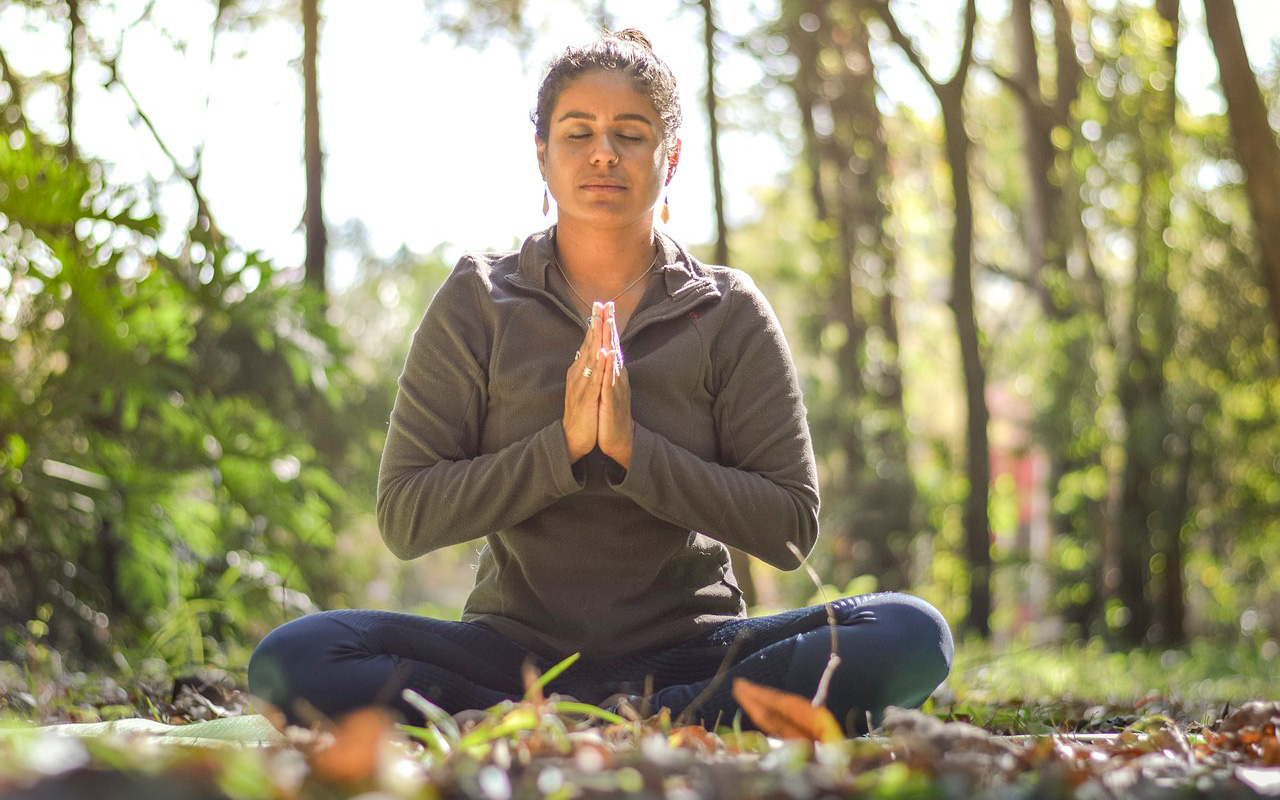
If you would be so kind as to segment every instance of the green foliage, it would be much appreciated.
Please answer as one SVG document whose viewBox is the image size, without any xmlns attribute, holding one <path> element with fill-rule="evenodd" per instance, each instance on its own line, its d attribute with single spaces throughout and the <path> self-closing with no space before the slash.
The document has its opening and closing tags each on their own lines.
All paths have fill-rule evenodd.
<svg viewBox="0 0 1280 800">
<path fill-rule="evenodd" d="M 239 716 L 174 727 L 142 719 L 74 726 L 53 732 L 0 720 L 0 790 L 37 791 L 91 783 L 105 797 L 168 796 L 214 786 L 235 798 L 452 797 L 572 797 L 632 794 L 710 787 L 727 796 L 748 798 L 825 794 L 864 798 L 1107 797 L 1104 787 L 1121 787 L 1125 796 L 1198 791 L 1217 797 L 1250 776 L 1264 779 L 1274 767 L 1276 705 L 1246 702 L 1254 690 L 1267 691 L 1276 654 L 1267 657 L 1232 644 L 1150 654 L 1109 652 L 1097 641 L 1076 647 L 998 652 L 985 645 L 961 644 L 952 679 L 920 712 L 892 710 L 873 737 L 819 742 L 770 738 L 737 724 L 714 731 L 674 724 L 667 713 L 627 720 L 587 704 L 528 699 L 454 717 L 413 693 L 405 695 L 427 720 L 423 726 L 393 726 L 380 711 L 359 710 L 319 737 L 296 730 L 282 736 L 260 716 Z"/>
<path fill-rule="evenodd" d="M 313 605 L 366 604 L 455 617 L 470 578 L 468 544 L 403 567 L 380 550 L 371 511 L 382 432 L 412 328 L 450 266 L 445 251 L 377 258 L 358 222 L 334 231 L 332 250 L 355 256 L 358 272 L 327 299 L 314 295 L 285 270 L 223 238 L 205 215 L 190 227 L 158 217 L 153 188 L 110 185 L 101 164 L 69 157 L 27 129 L 16 95 L 61 92 L 57 74 L 7 79 L 0 139 L 0 639 L 0 652 L 50 670 L 62 650 L 73 660 L 163 656 L 173 662 L 243 663 L 243 648 L 275 623 Z M 1169 30 L 1149 3 L 1073 5 L 1084 78 L 1079 96 L 1051 131 L 1066 267 L 1037 277 L 1028 271 L 1026 164 L 1018 103 L 1006 86 L 975 80 L 967 94 L 975 180 L 977 292 L 992 395 L 1008 401 L 991 428 L 1000 455 L 1048 460 L 1050 540 L 1034 554 L 1028 546 L 1025 487 L 997 477 L 991 505 L 998 630 L 1017 636 L 1026 625 L 1054 619 L 1047 635 L 1103 636 L 1122 622 L 1114 551 L 1127 465 L 1155 511 L 1130 530 L 1180 545 L 1191 633 L 1242 637 L 1260 648 L 1280 637 L 1280 370 L 1240 172 L 1225 119 L 1179 107 L 1172 131 L 1165 115 Z M 946 296 L 950 199 L 932 104 L 912 106 L 888 84 L 852 125 L 842 104 L 855 102 L 848 68 L 861 60 L 833 30 L 852 30 L 855 8 L 788 3 L 748 41 L 770 73 L 749 99 L 794 139 L 800 33 L 814 26 L 818 152 L 802 152 L 778 188 L 760 192 L 761 215 L 733 231 L 734 262 L 760 280 L 786 327 L 804 385 L 823 486 L 823 536 L 812 560 L 831 595 L 895 587 L 885 555 L 914 590 L 956 620 L 964 616 L 969 577 L 962 554 L 963 395 Z M 429 19 L 457 41 L 478 42 L 497 32 L 526 43 L 537 25 L 525 3 L 498 0 L 433 7 Z M 866 116 L 875 105 L 883 122 L 890 175 L 874 192 L 858 176 L 874 153 Z M 773 576 L 774 602 L 792 606 L 813 598 L 806 575 Z M 1171 566 L 1164 548 L 1151 547 L 1142 566 L 1148 595 L 1157 596 Z M 1046 93 L 1055 91 L 1048 18 L 1037 25 Z M 220 24 L 256 19 L 271 9 L 228 4 Z M 992 69 L 1009 71 L 1012 47 L 992 49 Z M 1272 103 L 1280 75 L 1275 62 L 1260 77 Z M 814 183 L 826 194 L 828 217 L 815 219 Z M 1001 20 L 988 19 L 980 36 L 1006 39 Z M 871 57 L 881 67 L 884 41 L 873 31 Z M 903 418 L 893 384 L 901 375 Z M 891 307 L 901 339 L 889 335 Z"/>
<path fill-rule="evenodd" d="M 1061 645 L 1032 647 L 1012 645 L 1004 649 L 974 641 L 965 641 L 957 648 L 955 661 L 943 697 L 935 698 L 934 712 L 943 713 L 951 705 L 980 709 L 984 715 L 998 714 L 1000 708 L 1057 708 L 1059 716 L 1094 706 L 1123 709 L 1127 714 L 1155 702 L 1182 710 L 1184 719 L 1219 713 L 1224 705 L 1237 706 L 1250 699 L 1274 696 L 1274 676 L 1280 663 L 1280 649 L 1273 643 L 1201 639 L 1182 649 L 1121 651 L 1109 649 L 1101 638 Z M 1042 723 L 1051 721 L 1042 713 L 1036 720 Z"/>
<path fill-rule="evenodd" d="M 74 657 L 100 658 L 110 652 L 164 656 L 176 665 L 220 661 L 246 637 L 335 595 L 338 580 L 328 560 L 334 544 L 334 522 L 349 506 L 351 469 L 368 481 L 368 463 L 344 461 L 347 450 L 361 440 L 359 404 L 338 332 L 324 320 L 322 302 L 254 253 L 239 250 L 208 229 L 194 228 L 177 253 L 166 252 L 159 240 L 160 222 L 137 193 L 106 184 L 98 164 L 67 159 L 26 132 L 0 140 L 0 338 L 0 531 L 1 618 L 5 623 L 4 649 L 19 654 L 41 639 Z M 43 620 L 40 636 L 26 623 Z"/>
</svg>

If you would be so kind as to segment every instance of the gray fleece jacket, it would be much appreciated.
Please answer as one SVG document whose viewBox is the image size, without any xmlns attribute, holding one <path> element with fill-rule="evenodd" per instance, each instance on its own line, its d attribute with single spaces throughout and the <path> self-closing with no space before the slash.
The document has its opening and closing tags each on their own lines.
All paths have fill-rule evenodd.
<svg viewBox="0 0 1280 800">
<path fill-rule="evenodd" d="M 788 542 L 807 554 L 817 537 L 817 474 L 800 390 L 784 337 L 773 312 L 750 278 L 738 270 L 703 265 L 661 233 L 660 271 L 621 336 L 633 396 L 634 442 L 631 468 L 625 470 L 597 449 L 571 464 L 561 423 L 566 371 L 585 334 L 585 322 L 564 298 L 563 282 L 552 274 L 553 229 L 528 237 L 518 253 L 465 255 L 433 299 L 412 341 L 391 418 L 379 475 L 377 517 L 385 542 L 401 559 L 415 558 L 436 549 L 485 536 L 475 583 L 462 619 L 485 625 L 552 659 L 580 651 L 587 658 L 608 659 L 679 642 L 746 612 L 724 547 L 729 544 L 783 569 L 799 566 Z"/>
</svg>

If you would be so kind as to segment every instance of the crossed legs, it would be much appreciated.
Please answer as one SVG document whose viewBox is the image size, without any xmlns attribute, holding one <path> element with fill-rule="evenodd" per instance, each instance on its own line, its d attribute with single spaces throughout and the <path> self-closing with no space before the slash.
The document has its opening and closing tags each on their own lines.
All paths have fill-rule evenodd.
<svg viewBox="0 0 1280 800">
<path fill-rule="evenodd" d="M 450 713 L 489 706 L 523 696 L 522 666 L 529 660 L 542 672 L 555 662 L 532 654 L 481 624 L 438 620 L 393 612 L 348 610 L 313 614 L 285 624 L 267 636 L 254 653 L 249 669 L 250 692 L 283 711 L 290 722 L 306 724 L 373 704 L 391 708 L 410 721 L 420 721 L 420 715 L 400 697 L 404 688 L 412 689 Z M 666 648 L 609 661 L 579 660 L 547 688 L 595 704 L 617 693 L 639 694 L 647 684 L 653 691 L 645 700 L 651 708 L 665 707 L 693 722 L 728 724 L 740 709 L 732 697 L 732 680 L 739 677 L 797 694 L 812 696 L 829 661 L 833 637 L 826 606 L 815 606 L 770 616 L 729 621 L 698 638 Z M 908 595 L 883 593 L 844 598 L 831 604 L 839 666 L 830 681 L 826 704 L 849 732 L 865 732 L 869 720 L 876 725 L 886 705 L 918 706 L 949 672 L 953 648 L 950 631 L 939 613 L 925 602 Z"/>
</svg>

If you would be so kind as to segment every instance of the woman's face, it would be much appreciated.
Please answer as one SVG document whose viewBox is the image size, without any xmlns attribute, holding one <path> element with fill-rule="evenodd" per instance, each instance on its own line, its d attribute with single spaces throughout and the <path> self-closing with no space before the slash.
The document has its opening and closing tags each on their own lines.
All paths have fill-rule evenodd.
<svg viewBox="0 0 1280 800">
<path fill-rule="evenodd" d="M 603 227 L 621 227 L 641 221 L 652 225 L 652 214 L 664 185 L 669 181 L 678 161 L 679 143 L 671 154 L 667 152 L 661 120 L 648 96 L 636 90 L 630 78 L 618 71 L 594 70 L 574 79 L 561 93 L 552 112 L 546 141 L 536 139 L 539 166 L 558 207 L 559 222 L 583 222 Z"/>
</svg>

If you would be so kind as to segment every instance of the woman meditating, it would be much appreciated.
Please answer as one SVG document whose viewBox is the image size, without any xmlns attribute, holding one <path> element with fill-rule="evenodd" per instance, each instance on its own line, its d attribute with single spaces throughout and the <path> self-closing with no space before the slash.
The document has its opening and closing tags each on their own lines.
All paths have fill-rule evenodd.
<svg viewBox="0 0 1280 800">
<path fill-rule="evenodd" d="M 618 694 L 706 725 L 730 724 L 739 710 L 731 691 L 734 677 L 813 697 L 832 651 L 832 631 L 823 605 L 749 619 L 725 547 L 733 546 L 776 567 L 794 570 L 816 541 L 819 499 L 815 465 L 798 381 L 780 326 L 764 297 L 744 272 L 703 264 L 654 226 L 654 215 L 679 162 L 681 113 L 673 75 L 638 31 L 627 30 L 563 52 L 548 68 L 533 115 L 538 165 L 558 209 L 556 225 L 527 239 L 517 253 L 464 256 L 435 297 L 413 339 L 394 406 L 379 475 L 377 515 L 389 549 L 404 560 L 483 537 L 476 580 L 459 622 L 364 609 L 318 613 L 289 622 L 264 639 L 249 665 L 250 690 L 302 725 L 370 705 L 388 706 L 414 722 L 422 718 L 401 696 L 409 688 L 452 714 L 522 697 L 526 660 L 541 672 L 576 652 L 582 656 L 546 689 L 592 703 L 614 703 Z M 937 610 L 915 597 L 882 592 L 833 602 L 839 662 L 824 701 L 848 732 L 863 731 L 889 705 L 918 706 L 947 675 L 952 655 L 951 633 Z"/>
</svg>

